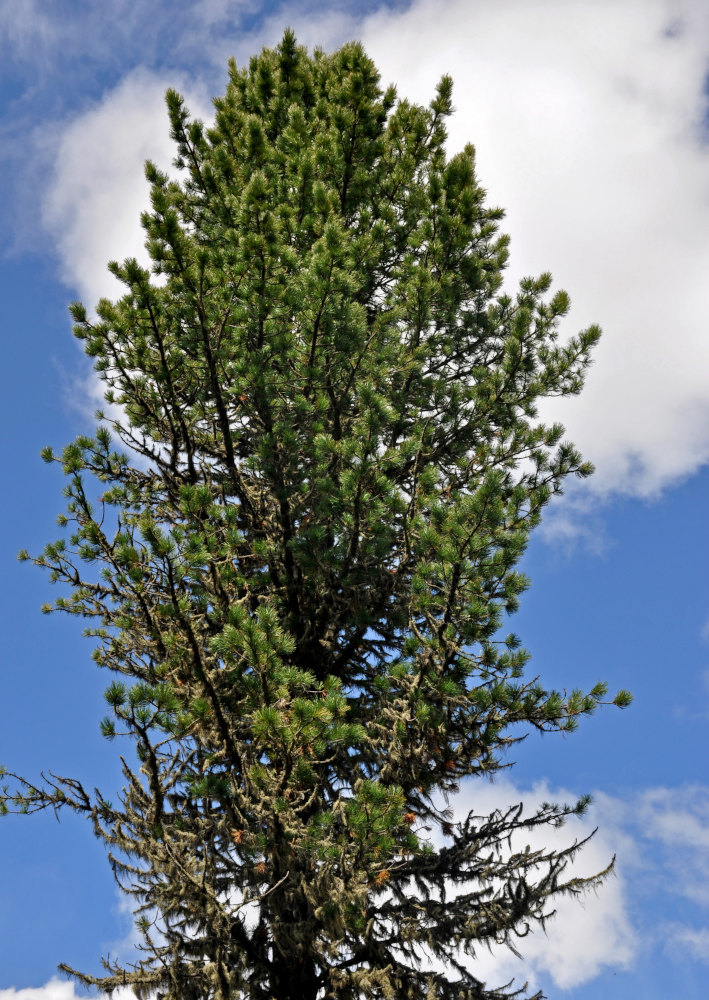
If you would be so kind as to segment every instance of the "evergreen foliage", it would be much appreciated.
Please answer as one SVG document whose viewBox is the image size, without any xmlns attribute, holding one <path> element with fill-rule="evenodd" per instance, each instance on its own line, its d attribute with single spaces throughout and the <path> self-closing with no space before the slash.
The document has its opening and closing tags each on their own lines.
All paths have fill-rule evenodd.
<svg viewBox="0 0 709 1000">
<path fill-rule="evenodd" d="M 138 754 L 124 760 L 125 785 L 115 804 L 73 779 L 49 775 L 38 784 L 19 778 L 0 800 L 4 810 L 70 809 L 87 816 L 106 845 L 119 885 L 133 896 L 144 943 L 135 965 L 93 976 L 61 966 L 84 984 L 173 1000 L 414 998 L 418 1000 L 501 1000 L 524 991 L 477 981 L 473 956 L 492 942 L 513 942 L 547 917 L 557 897 L 597 883 L 563 875 L 576 850 L 509 853 L 512 833 L 559 824 L 586 805 L 548 806 L 529 816 L 519 806 L 455 823 L 443 803 L 465 777 L 494 775 L 526 727 L 567 732 L 605 697 L 605 686 L 560 695 L 522 677 L 527 655 L 514 635 L 498 641 L 504 613 L 514 611 L 527 582 L 515 569 L 543 509 L 568 476 L 591 472 L 557 426 L 542 426 L 535 409 L 540 398 L 577 393 L 599 332 L 595 326 L 562 344 L 556 330 L 570 303 L 564 291 L 549 296 L 550 275 L 524 280 L 514 298 L 500 291 L 508 244 L 476 178 L 472 146 L 448 159 L 444 148 L 452 82 L 444 77 L 429 108 L 396 99 L 358 43 L 310 56 L 287 31 L 280 45 L 231 70 L 211 128 L 191 119 L 176 92 L 167 97 L 180 180 L 147 164 L 153 207 L 143 218 L 152 271 L 131 260 L 109 266 L 127 290 L 118 302 L 100 301 L 95 320 L 74 304 L 75 329 L 106 388 L 109 409 L 94 437 L 80 437 L 57 457 L 67 476 L 67 535 L 31 560 L 70 590 L 50 606 L 88 619 L 97 664 L 113 672 L 101 729 L 106 738 L 128 737 Z"/>
</svg>

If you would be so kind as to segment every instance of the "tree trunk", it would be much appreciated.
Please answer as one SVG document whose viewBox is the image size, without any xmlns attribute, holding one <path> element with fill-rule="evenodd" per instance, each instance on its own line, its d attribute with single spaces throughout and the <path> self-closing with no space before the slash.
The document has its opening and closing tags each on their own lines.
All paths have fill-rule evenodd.
<svg viewBox="0 0 709 1000">
<path fill-rule="evenodd" d="M 280 963 L 277 955 L 274 961 L 274 970 L 271 977 L 270 987 L 273 1000 L 292 1000 L 296 997 L 300 1000 L 317 1000 L 318 992 L 317 974 L 313 960 L 309 957 L 287 961 L 284 957 Z"/>
</svg>

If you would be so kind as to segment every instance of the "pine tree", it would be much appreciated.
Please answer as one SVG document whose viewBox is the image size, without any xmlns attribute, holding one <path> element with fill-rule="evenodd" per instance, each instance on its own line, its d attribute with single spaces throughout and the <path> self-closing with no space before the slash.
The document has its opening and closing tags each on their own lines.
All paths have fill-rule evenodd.
<svg viewBox="0 0 709 1000">
<path fill-rule="evenodd" d="M 263 51 L 231 76 L 210 128 L 191 118 L 176 92 L 166 95 L 180 180 L 147 165 L 153 208 L 143 216 L 152 269 L 131 260 L 109 266 L 127 289 L 118 302 L 100 301 L 94 318 L 74 303 L 73 321 L 112 404 L 95 433 L 43 458 L 60 462 L 67 477 L 66 535 L 32 560 L 70 590 L 49 607 L 88 619 L 96 663 L 117 675 L 107 688 L 103 736 L 128 739 L 124 787 L 115 804 L 75 779 L 48 774 L 37 784 L 16 776 L 0 802 L 5 810 L 69 809 L 86 816 L 108 848 L 118 884 L 134 897 L 143 951 L 128 969 L 104 960 L 104 976 L 62 970 L 105 991 L 127 984 L 140 996 L 172 1000 L 396 997 L 485 1000 L 522 995 L 511 986 L 486 986 L 474 976 L 476 950 L 542 926 L 557 897 L 597 883 L 563 874 L 579 847 L 513 854 L 505 848 L 513 832 L 558 825 L 586 805 L 548 806 L 529 816 L 518 806 L 454 823 L 445 801 L 463 779 L 494 775 L 525 728 L 568 732 L 605 697 L 605 685 L 564 696 L 522 676 L 527 655 L 514 635 L 499 640 L 504 615 L 515 610 L 528 581 L 515 569 L 543 509 L 568 476 L 591 473 L 561 429 L 538 421 L 537 400 L 577 393 L 600 331 L 594 326 L 562 344 L 556 330 L 570 303 L 564 291 L 549 296 L 550 276 L 524 280 L 514 298 L 501 291 L 508 244 L 476 178 L 473 147 L 446 158 L 446 119 L 451 113 L 451 80 L 444 77 L 429 108 L 396 99 L 358 43 L 310 57 L 288 30 L 278 48 Z"/>
</svg>

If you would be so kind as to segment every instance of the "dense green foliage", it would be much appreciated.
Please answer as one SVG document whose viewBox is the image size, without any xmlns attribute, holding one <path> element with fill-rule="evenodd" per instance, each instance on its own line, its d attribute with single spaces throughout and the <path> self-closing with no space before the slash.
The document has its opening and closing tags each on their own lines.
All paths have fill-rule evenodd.
<svg viewBox="0 0 709 1000">
<path fill-rule="evenodd" d="M 113 403 L 96 433 L 64 448 L 68 535 L 33 560 L 71 590 L 55 607 L 88 619 L 98 664 L 116 674 L 106 693 L 105 737 L 128 736 L 138 751 L 116 805 L 64 777 L 21 783 L 3 799 L 10 809 L 70 808 L 87 815 L 108 846 L 118 881 L 135 899 L 145 949 L 135 966 L 77 978 L 106 989 L 130 983 L 138 995 L 183 1000 L 361 998 L 503 998 L 514 991 L 475 979 L 475 950 L 542 923 L 557 894 L 585 888 L 562 873 L 575 850 L 511 855 L 505 845 L 511 832 L 558 822 L 585 805 L 551 806 L 526 817 L 520 807 L 455 823 L 442 801 L 465 777 L 494 774 L 526 726 L 568 731 L 605 696 L 605 686 L 562 696 L 522 677 L 527 656 L 515 636 L 498 641 L 504 613 L 514 610 L 527 581 L 515 569 L 544 506 L 569 475 L 590 473 L 558 426 L 544 427 L 535 416 L 538 399 L 579 392 L 597 327 L 561 344 L 556 329 L 569 304 L 565 292 L 549 296 L 550 276 L 525 280 L 514 298 L 500 291 L 508 244 L 476 178 L 472 146 L 448 160 L 444 147 L 452 84 L 444 78 L 429 108 L 396 100 L 358 44 L 309 56 L 287 32 L 281 44 L 232 72 L 211 128 L 190 119 L 177 94 L 167 94 L 180 181 L 148 165 L 153 209 L 143 217 L 153 272 L 130 260 L 110 266 L 127 288 L 119 302 L 100 301 L 95 319 L 75 304 L 75 326 Z"/>
</svg>

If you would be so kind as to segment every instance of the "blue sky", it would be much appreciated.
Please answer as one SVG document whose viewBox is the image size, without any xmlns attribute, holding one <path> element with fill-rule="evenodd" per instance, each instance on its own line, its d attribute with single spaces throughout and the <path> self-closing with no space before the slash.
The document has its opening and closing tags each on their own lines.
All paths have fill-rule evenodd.
<svg viewBox="0 0 709 1000">
<path fill-rule="evenodd" d="M 531 736 L 512 755 L 517 762 L 496 785 L 465 785 L 455 809 L 594 793 L 591 813 L 562 837 L 600 830 L 579 861 L 579 872 L 596 870 L 617 854 L 617 876 L 583 904 L 563 903 L 558 918 L 523 947 L 524 963 L 506 953 L 479 956 L 478 972 L 503 981 L 515 974 L 561 999 L 705 997 L 709 959 L 709 777 L 705 763 L 709 696 L 709 540 L 706 527 L 709 487 L 709 13 L 704 0 L 442 0 L 393 4 L 267 5 L 257 1 L 0 0 L 0 231 L 3 355 L 0 428 L 4 459 L 1 554 L 3 707 L 0 762 L 32 776 L 44 765 L 110 789 L 119 783 L 114 750 L 97 733 L 106 678 L 95 669 L 77 623 L 39 614 L 50 588 L 44 575 L 14 561 L 19 547 L 36 551 L 55 534 L 54 518 L 62 508 L 60 475 L 39 460 L 39 450 L 92 429 L 97 387 L 71 333 L 66 304 L 79 296 L 89 305 L 116 289 L 104 263 L 141 250 L 138 215 L 147 198 L 140 165 L 148 155 L 166 168 L 172 159 L 161 95 L 169 85 L 181 88 L 193 110 L 208 117 L 211 96 L 223 90 L 227 55 L 242 61 L 291 23 L 304 43 L 330 48 L 358 36 L 400 95 L 427 102 L 444 71 L 456 81 L 450 150 L 473 140 L 490 200 L 505 206 L 512 245 L 508 287 L 524 274 L 549 270 L 573 298 L 568 333 L 597 320 L 605 333 L 584 395 L 547 409 L 597 466 L 597 475 L 551 509 L 523 564 L 533 583 L 513 624 L 534 656 L 530 667 L 550 686 L 585 687 L 600 679 L 635 692 L 635 704 L 625 712 L 607 708 L 568 738 Z M 0 822 L 0 1000 L 74 1000 L 73 985 L 53 978 L 59 960 L 96 972 L 101 953 L 130 953 L 131 922 L 118 897 L 101 846 L 81 822 L 38 816 Z"/>
</svg>

